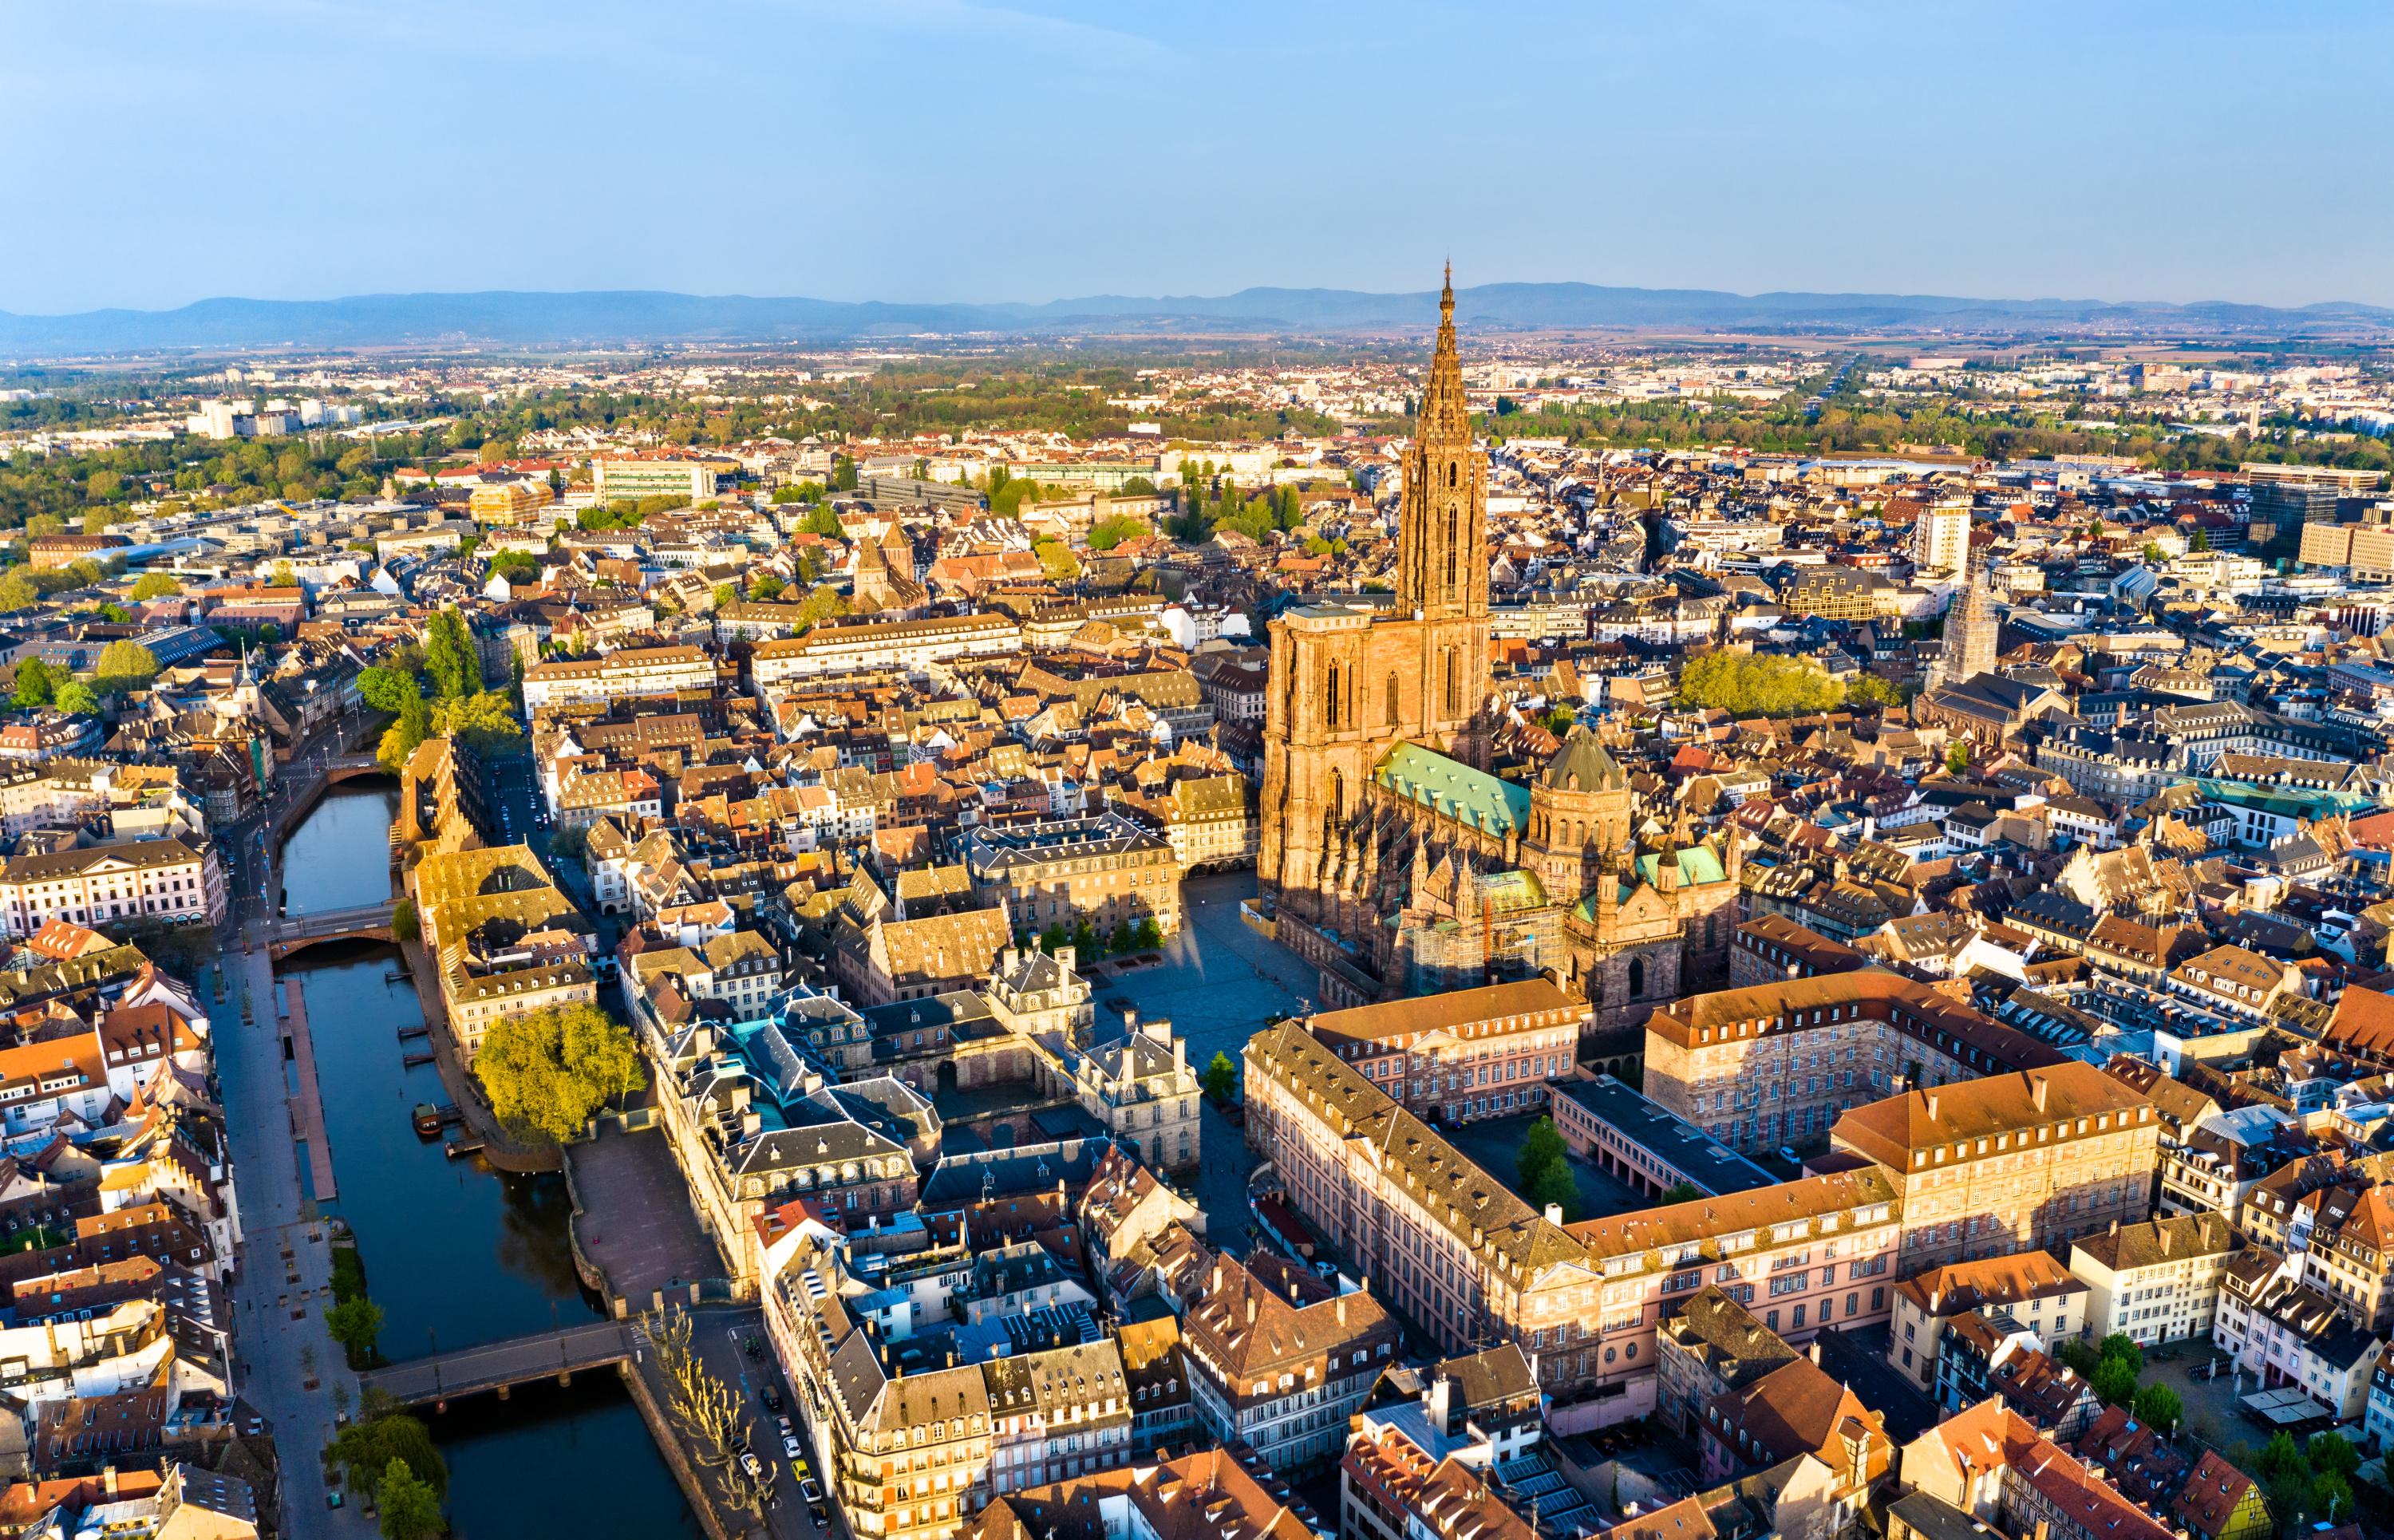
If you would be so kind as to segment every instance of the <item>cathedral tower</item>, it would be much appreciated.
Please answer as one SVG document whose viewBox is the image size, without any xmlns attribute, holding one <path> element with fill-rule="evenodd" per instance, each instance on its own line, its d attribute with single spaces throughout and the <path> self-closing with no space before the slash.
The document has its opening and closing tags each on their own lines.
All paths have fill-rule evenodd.
<svg viewBox="0 0 2394 1540">
<path fill-rule="evenodd" d="M 1260 888 L 1302 918 L 1317 918 L 1339 830 L 1361 809 L 1365 786 L 1393 746 L 1407 742 L 1484 769 L 1487 747 L 1477 727 L 1490 690 L 1485 460 L 1475 445 L 1456 349 L 1451 276 L 1440 297 L 1440 324 L 1412 441 L 1402 456 L 1394 612 L 1335 602 L 1294 607 L 1271 623 L 1258 871 Z"/>
</svg>

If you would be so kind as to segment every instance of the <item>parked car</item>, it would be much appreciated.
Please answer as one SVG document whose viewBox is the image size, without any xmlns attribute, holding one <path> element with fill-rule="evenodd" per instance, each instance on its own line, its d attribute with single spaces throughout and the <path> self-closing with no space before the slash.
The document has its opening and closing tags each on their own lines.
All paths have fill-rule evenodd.
<svg viewBox="0 0 2394 1540">
<path fill-rule="evenodd" d="M 743 1471 L 753 1479 L 762 1479 L 762 1467 L 752 1451 L 743 1450 L 739 1455 L 739 1461 Z"/>
<path fill-rule="evenodd" d="M 809 1478 L 800 1478 L 800 1494 L 809 1507 L 810 1510 L 818 1508 L 823 1504 L 823 1495 L 818 1485 Z"/>
</svg>

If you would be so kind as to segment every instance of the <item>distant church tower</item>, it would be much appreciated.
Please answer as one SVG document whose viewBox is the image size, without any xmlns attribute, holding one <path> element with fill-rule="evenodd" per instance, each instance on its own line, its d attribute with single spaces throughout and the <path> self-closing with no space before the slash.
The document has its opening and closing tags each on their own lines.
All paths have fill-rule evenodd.
<svg viewBox="0 0 2394 1540">
<path fill-rule="evenodd" d="M 1992 580 L 1989 564 L 1971 560 L 1964 566 L 1961 586 L 1948 606 L 1941 654 L 1929 683 L 1957 685 L 1979 674 L 1994 670 L 1998 625 L 1986 592 Z"/>
<path fill-rule="evenodd" d="M 1479 725 L 1490 691 L 1486 460 L 1476 447 L 1456 349 L 1451 270 L 1441 292 L 1435 349 L 1413 438 L 1402 457 L 1394 612 L 1377 615 L 1333 602 L 1291 609 L 1271 623 L 1258 875 L 1261 890 L 1311 918 L 1309 901 L 1333 876 L 1340 831 L 1361 803 L 1361 788 L 1398 742 L 1413 743 L 1484 769 L 1490 753 Z"/>
</svg>

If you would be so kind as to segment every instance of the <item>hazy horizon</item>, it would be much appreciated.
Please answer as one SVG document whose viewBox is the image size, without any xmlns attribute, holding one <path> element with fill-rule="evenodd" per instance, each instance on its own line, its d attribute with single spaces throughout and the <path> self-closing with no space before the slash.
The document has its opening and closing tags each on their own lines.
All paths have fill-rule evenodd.
<svg viewBox="0 0 2394 1540">
<path fill-rule="evenodd" d="M 1221 296 L 1256 286 L 1418 292 L 1451 255 L 1462 283 L 1572 282 L 1627 287 L 2298 306 L 2342 301 L 2394 307 L 2394 204 L 2364 154 L 2394 124 L 2381 78 L 2394 12 L 2335 3 L 2285 15 L 2224 5 L 2021 6 L 1944 16 L 1871 1 L 1799 10 L 1723 3 L 1601 12 L 1532 4 L 1488 14 L 1425 4 L 1271 7 L 1233 0 L 1195 16 L 1131 14 L 1086 0 L 1008 7 L 957 0 L 707 0 L 677 10 L 534 0 L 490 15 L 451 0 L 135 0 L 113 7 L 18 7 L 0 71 L 0 131 L 36 152 L 15 172 L 20 218 L 0 238 L 0 311 L 167 310 L 203 299 L 613 290 L 921 304 L 1031 303 L 1102 295 Z"/>
</svg>

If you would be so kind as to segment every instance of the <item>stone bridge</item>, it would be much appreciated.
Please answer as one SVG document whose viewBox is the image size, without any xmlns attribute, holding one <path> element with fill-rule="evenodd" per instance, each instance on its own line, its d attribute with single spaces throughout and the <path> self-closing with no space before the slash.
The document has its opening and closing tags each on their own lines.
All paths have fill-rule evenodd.
<svg viewBox="0 0 2394 1540">
<path fill-rule="evenodd" d="M 301 914 L 273 920 L 268 937 L 269 955 L 277 962 L 309 945 L 339 941 L 375 941 L 395 943 L 394 914 L 397 899 L 375 904 Z"/>
<path fill-rule="evenodd" d="M 546 1378 L 569 1380 L 572 1373 L 628 1362 L 644 1339 L 637 1322 L 607 1321 L 576 1325 L 406 1361 L 366 1372 L 359 1376 L 361 1391 L 380 1389 L 404 1404 L 442 1406 L 455 1398 L 491 1390 L 504 1395 L 515 1386 Z"/>
</svg>

